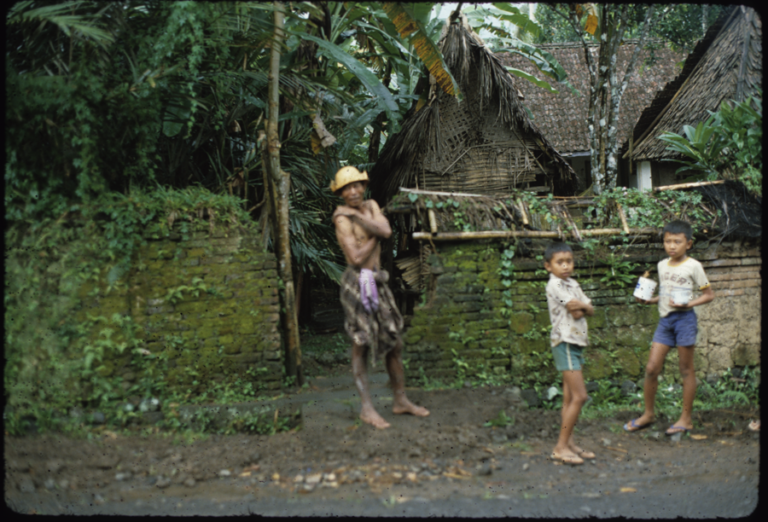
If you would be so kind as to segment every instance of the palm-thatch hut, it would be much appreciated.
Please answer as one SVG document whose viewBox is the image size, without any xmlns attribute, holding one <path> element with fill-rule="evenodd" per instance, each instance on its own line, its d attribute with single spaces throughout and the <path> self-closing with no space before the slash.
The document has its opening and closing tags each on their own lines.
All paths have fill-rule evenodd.
<svg viewBox="0 0 768 522">
<path fill-rule="evenodd" d="M 583 46 L 581 42 L 547 44 L 536 46 L 552 55 L 568 74 L 568 81 L 581 95 L 559 86 L 557 94 L 541 88 L 531 82 L 518 82 L 517 86 L 524 96 L 524 101 L 532 114 L 535 123 L 572 167 L 579 179 L 580 185 L 587 186 L 591 185 L 589 136 L 587 120 L 590 84 L 590 79 Z M 650 63 L 631 74 L 621 103 L 618 121 L 618 141 L 622 144 L 632 132 L 643 110 L 647 108 L 661 89 L 678 75 L 680 70 L 677 64 L 684 61 L 687 54 L 677 51 L 660 41 L 655 41 L 656 47 L 653 51 L 647 48 L 641 49 L 638 64 Z M 521 70 L 541 80 L 550 80 L 531 61 L 518 53 L 497 53 L 502 64 Z M 618 49 L 616 66 L 618 78 L 623 77 L 638 40 L 627 39 Z M 589 44 L 589 51 L 596 61 L 599 50 L 599 43 Z"/>
<path fill-rule="evenodd" d="M 681 181 L 675 174 L 678 165 L 664 160 L 682 158 L 678 154 L 667 150 L 668 144 L 657 138 L 666 131 L 682 134 L 684 125 L 694 126 L 708 119 L 709 111 L 716 112 L 723 101 L 730 100 L 742 101 L 757 94 L 762 85 L 762 42 L 761 19 L 753 9 L 745 6 L 735 6 L 725 12 L 697 45 L 687 59 L 680 75 L 660 91 L 652 103 L 641 115 L 630 139 L 623 147 L 623 158 L 633 162 L 635 167 L 629 177 L 629 186 L 648 189 L 654 186 L 669 185 Z"/>
<path fill-rule="evenodd" d="M 462 12 L 452 14 L 438 45 L 463 96 L 462 100 L 443 92 L 429 75 L 422 76 L 415 91 L 420 97 L 404 118 L 400 132 L 389 137 L 378 161 L 370 172 L 372 195 L 384 208 L 402 188 L 432 192 L 431 197 L 443 198 L 437 204 L 460 202 L 477 211 L 472 213 L 478 230 L 499 228 L 494 219 L 487 220 L 489 200 L 481 196 L 497 197 L 523 190 L 571 197 L 580 188 L 573 169 L 532 122 L 521 102 L 522 95 L 515 85 L 515 80 L 469 25 Z M 428 259 L 432 246 L 414 240 L 410 232 L 424 227 L 424 215 L 419 221 L 413 213 L 408 217 L 400 214 L 397 228 L 402 232 L 399 243 L 383 250 L 383 264 L 392 270 L 392 250 L 397 249 L 398 260 L 395 264 L 404 272 L 403 278 L 411 288 L 394 288 L 396 295 L 418 294 L 417 288 L 422 288 L 428 274 Z M 433 225 L 439 224 L 444 216 L 430 212 Z"/>
<path fill-rule="evenodd" d="M 371 189 L 373 197 L 383 206 L 402 187 L 436 191 L 482 194 L 496 194 L 518 188 L 525 188 L 562 195 L 572 195 L 577 188 L 574 171 L 530 120 L 521 102 L 512 77 L 498 59 L 471 29 L 462 13 L 455 13 L 451 18 L 439 43 L 445 62 L 455 79 L 464 97 L 462 101 L 441 91 L 430 76 L 421 79 L 415 93 L 422 97 L 406 115 L 400 133 L 389 138 L 371 174 Z"/>
</svg>

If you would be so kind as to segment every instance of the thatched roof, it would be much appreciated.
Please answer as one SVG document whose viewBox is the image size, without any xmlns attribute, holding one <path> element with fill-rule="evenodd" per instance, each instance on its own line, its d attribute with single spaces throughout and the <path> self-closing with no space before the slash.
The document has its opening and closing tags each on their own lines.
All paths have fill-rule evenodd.
<svg viewBox="0 0 768 522">
<path fill-rule="evenodd" d="M 416 95 L 427 94 L 428 104 L 414 104 L 404 119 L 400 133 L 389 137 L 378 161 L 370 173 L 372 195 L 383 206 L 402 187 L 484 194 L 496 194 L 516 188 L 546 185 L 557 194 L 570 195 L 578 188 L 574 171 L 529 118 L 518 97 L 515 81 L 500 62 L 468 25 L 462 13 L 457 20 L 447 24 L 445 35 L 439 44 L 446 63 L 464 96 L 461 102 L 430 83 L 428 76 L 422 77 L 416 89 Z"/>
<path fill-rule="evenodd" d="M 581 93 L 580 97 L 574 94 L 566 86 L 552 85 L 560 92 L 552 93 L 529 82 L 518 82 L 517 86 L 523 94 L 525 103 L 533 115 L 534 122 L 563 155 L 589 152 L 587 120 L 590 82 L 583 45 L 579 43 L 568 43 L 547 44 L 537 46 L 552 55 L 568 74 L 568 82 Z M 644 109 L 649 106 L 655 95 L 681 71 L 677 64 L 685 60 L 686 55 L 663 46 L 652 51 L 645 49 L 641 50 L 638 61 L 638 69 L 631 75 L 622 99 L 618 122 L 619 126 L 618 139 L 620 144 L 627 139 Z M 546 76 L 526 58 L 518 54 L 508 53 L 496 53 L 502 64 L 521 70 L 551 84 L 552 80 Z M 619 49 L 617 55 L 617 78 L 623 78 L 628 63 L 635 48 L 637 40 L 627 40 Z M 589 49 L 596 61 L 599 50 L 599 44 L 590 44 Z M 648 57 L 652 57 L 651 65 L 644 66 Z"/>
<path fill-rule="evenodd" d="M 735 6 L 723 14 L 697 45 L 688 58 L 681 74 L 658 94 L 649 108 L 644 111 L 633 132 L 633 147 L 632 160 L 659 160 L 678 156 L 665 148 L 669 145 L 658 139 L 659 135 L 667 131 L 682 134 L 684 125 L 695 126 L 709 117 L 708 111 L 716 112 L 723 101 L 733 99 L 741 101 L 754 94 L 762 85 L 762 37 L 760 16 L 752 9 L 744 6 Z M 628 151 L 628 142 L 621 148 Z"/>
</svg>

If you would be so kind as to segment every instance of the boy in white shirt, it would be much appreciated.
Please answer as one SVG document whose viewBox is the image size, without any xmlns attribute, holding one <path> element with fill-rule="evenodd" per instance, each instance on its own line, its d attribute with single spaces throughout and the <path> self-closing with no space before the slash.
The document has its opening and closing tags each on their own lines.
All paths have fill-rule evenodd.
<svg viewBox="0 0 768 522">
<path fill-rule="evenodd" d="M 561 415 L 562 423 L 558 441 L 551 455 L 552 460 L 559 460 L 567 464 L 582 464 L 584 459 L 595 459 L 595 454 L 578 447 L 573 440 L 573 431 L 582 406 L 588 398 L 581 370 L 584 360 L 581 349 L 588 345 L 586 315 L 591 316 L 595 313 L 590 300 L 583 292 L 578 282 L 570 277 L 573 272 L 574 264 L 572 249 L 565 243 L 553 243 L 548 246 L 545 252 L 545 269 L 551 274 L 546 289 L 547 301 L 552 326 L 551 345 L 556 367 L 563 374 L 563 403 Z"/>
<path fill-rule="evenodd" d="M 654 336 L 644 381 L 644 394 L 645 412 L 639 417 L 624 425 L 624 429 L 631 432 L 645 428 L 655 421 L 654 407 L 658 384 L 658 376 L 662 370 L 665 358 L 671 347 L 678 346 L 680 372 L 683 378 L 683 408 L 680 418 L 665 431 L 667 435 L 689 432 L 693 427 L 692 409 L 696 388 L 696 378 L 694 372 L 694 348 L 697 335 L 697 319 L 693 307 L 711 302 L 715 296 L 701 263 L 687 256 L 687 252 L 693 246 L 691 225 L 683 221 L 678 220 L 667 223 L 662 232 L 665 250 L 669 257 L 658 263 L 660 287 L 658 296 L 647 301 L 636 298 L 637 302 L 644 304 L 659 304 L 660 321 Z M 697 289 L 702 292 L 699 297 L 692 299 L 692 292 Z"/>
</svg>

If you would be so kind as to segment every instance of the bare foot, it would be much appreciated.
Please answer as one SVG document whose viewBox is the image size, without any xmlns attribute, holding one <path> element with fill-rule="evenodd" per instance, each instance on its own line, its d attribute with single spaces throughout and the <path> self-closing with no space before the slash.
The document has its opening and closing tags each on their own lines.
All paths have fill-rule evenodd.
<svg viewBox="0 0 768 522">
<path fill-rule="evenodd" d="M 378 429 L 387 429 L 391 425 L 386 421 L 374 410 L 371 411 L 362 411 L 360 415 L 360 419 L 364 422 L 369 424 L 373 426 Z"/>
<path fill-rule="evenodd" d="M 578 465 L 583 463 L 583 459 L 566 447 L 565 449 L 561 450 L 555 448 L 551 454 L 550 459 L 554 460 L 558 460 L 566 464 Z"/>
<path fill-rule="evenodd" d="M 593 452 L 585 450 L 581 448 L 574 443 L 570 442 L 568 446 L 571 451 L 576 455 L 583 459 L 593 459 L 597 457 Z"/>
<path fill-rule="evenodd" d="M 430 413 L 426 408 L 415 405 L 406 399 L 405 399 L 395 404 L 394 403 L 392 410 L 394 414 L 398 414 L 409 413 L 416 416 L 425 417 L 429 415 Z"/>
</svg>

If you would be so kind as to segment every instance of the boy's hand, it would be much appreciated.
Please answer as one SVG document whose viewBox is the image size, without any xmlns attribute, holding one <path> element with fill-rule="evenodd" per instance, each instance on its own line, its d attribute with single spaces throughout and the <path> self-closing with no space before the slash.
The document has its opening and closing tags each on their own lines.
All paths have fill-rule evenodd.
<svg viewBox="0 0 768 522">
<path fill-rule="evenodd" d="M 565 306 L 568 312 L 572 314 L 577 311 L 581 311 L 582 309 L 582 304 L 578 301 L 574 299 L 570 301 L 569 301 Z"/>
<path fill-rule="evenodd" d="M 583 316 L 584 318 L 584 311 L 580 309 L 579 310 L 575 310 L 570 312 L 573 318 L 577 320 L 582 318 Z"/>
<path fill-rule="evenodd" d="M 689 308 L 690 304 L 691 303 L 682 304 L 678 304 L 674 302 L 672 298 L 670 298 L 669 305 L 674 308 L 681 308 L 685 309 Z"/>
</svg>

